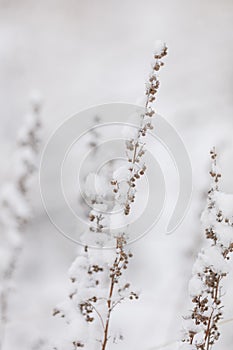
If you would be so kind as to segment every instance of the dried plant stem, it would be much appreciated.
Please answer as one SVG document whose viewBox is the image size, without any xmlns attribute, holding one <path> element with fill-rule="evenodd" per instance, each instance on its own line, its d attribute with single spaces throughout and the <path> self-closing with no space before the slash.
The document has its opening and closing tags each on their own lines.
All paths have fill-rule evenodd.
<svg viewBox="0 0 233 350">
<path fill-rule="evenodd" d="M 102 350 L 105 350 L 107 345 L 108 339 L 108 334 L 110 321 L 112 308 L 112 298 L 114 290 L 115 283 L 114 282 L 114 277 L 112 277 L 111 280 L 110 289 L 107 303 L 108 305 L 108 311 L 106 320 L 104 330 L 104 337 L 102 345 Z"/>
<path fill-rule="evenodd" d="M 211 328 L 212 321 L 214 310 L 212 310 L 211 314 L 208 320 L 208 324 L 206 332 L 205 340 L 205 344 L 206 350 L 209 350 L 210 342 L 211 329 L 212 327 Z"/>
<path fill-rule="evenodd" d="M 76 318 L 70 319 L 67 309 L 80 313 L 88 324 L 92 324 L 99 317 L 103 329 L 103 333 L 98 331 L 96 339 L 100 343 L 101 350 L 105 350 L 109 347 L 110 333 L 110 325 L 113 310 L 122 302 L 127 299 L 133 300 L 138 298 L 137 293 L 131 291 L 131 285 L 122 280 L 123 273 L 127 270 L 130 258 L 134 255 L 126 248 L 127 240 L 127 236 L 125 231 L 120 229 L 114 237 L 115 249 L 110 259 L 98 258 L 98 262 L 95 261 L 95 253 L 91 256 L 88 245 L 86 246 L 83 253 L 77 257 L 70 269 L 70 279 L 73 284 L 72 291 L 67 301 L 60 307 L 55 309 L 53 314 L 66 318 L 68 324 L 76 324 Z M 164 43 L 160 43 L 160 47 L 155 51 L 152 71 L 146 85 L 146 99 L 142 115 L 134 137 L 126 142 L 126 152 L 128 160 L 127 171 L 127 175 L 124 180 L 123 192 L 121 194 L 121 183 L 113 177 L 110 182 L 114 189 L 111 195 L 113 206 L 120 204 L 123 209 L 123 215 L 130 215 L 131 203 L 134 202 L 136 190 L 136 181 L 145 174 L 146 167 L 143 162 L 144 148 L 145 144 L 142 140 L 149 130 L 153 129 L 151 118 L 155 113 L 152 107 L 159 85 L 157 73 L 163 65 L 162 59 L 167 53 L 167 48 Z M 90 190 L 87 194 L 91 199 L 93 205 L 93 209 L 89 214 L 89 218 L 91 225 L 88 234 L 92 233 L 99 234 L 101 247 L 102 242 L 108 234 L 112 237 L 112 233 L 104 214 L 99 214 L 98 207 L 103 211 L 102 206 L 105 205 L 106 199 L 105 193 L 97 195 Z M 88 346 L 89 339 L 79 329 L 75 328 L 74 334 L 71 335 L 71 346 L 77 348 L 82 348 Z M 86 300 L 84 294 L 86 289 L 88 297 Z M 90 339 L 91 344 L 95 339 Z M 80 282 L 82 282 L 82 286 L 80 289 Z M 119 339 L 123 339 L 120 334 Z"/>
<path fill-rule="evenodd" d="M 223 286 L 222 282 L 229 272 L 229 268 L 227 262 L 230 258 L 230 255 L 233 251 L 233 245 L 231 236 L 226 239 L 231 231 L 233 223 L 229 217 L 229 209 L 232 205 L 232 197 L 219 191 L 219 179 L 222 177 L 218 170 L 216 159 L 217 159 L 217 154 L 214 147 L 210 152 L 212 164 L 210 173 L 211 179 L 211 188 L 208 192 L 207 205 L 202 215 L 202 222 L 205 228 L 205 234 L 208 241 L 209 245 L 199 253 L 193 268 L 193 275 L 189 284 L 190 294 L 192 298 L 193 308 L 191 312 L 185 319 L 184 333 L 182 349 L 210 350 L 220 337 L 220 332 L 218 328 L 223 315 L 223 303 L 221 290 Z"/>
<path fill-rule="evenodd" d="M 145 152 L 144 148 L 145 144 L 141 139 L 146 136 L 148 131 L 154 129 L 151 121 L 148 120 L 155 116 L 155 111 L 153 107 L 153 104 L 156 99 L 156 95 L 160 86 L 160 82 L 157 74 L 160 69 L 164 64 L 162 60 L 167 54 L 167 48 L 164 43 L 160 48 L 158 52 L 155 52 L 154 57 L 154 61 L 152 64 L 152 72 L 150 73 L 148 81 L 146 85 L 146 89 L 145 94 L 146 96 L 144 106 L 144 112 L 141 116 L 140 124 L 138 128 L 136 136 L 130 140 L 126 144 L 128 160 L 130 167 L 129 166 L 130 173 L 130 179 L 128 182 L 128 186 L 127 197 L 124 210 L 125 215 L 129 215 L 131 208 L 131 203 L 133 203 L 135 199 L 135 184 L 136 180 L 140 178 L 145 173 L 146 167 L 142 162 Z M 118 183 L 113 181 L 113 184 L 118 187 Z M 116 188 L 113 190 L 116 191 Z"/>
<path fill-rule="evenodd" d="M 167 54 L 167 48 L 164 44 L 159 54 L 156 52 L 154 56 L 155 62 L 153 65 L 153 71 L 149 78 L 149 82 L 146 91 L 146 99 L 144 107 L 145 111 L 142 115 L 140 125 L 138 128 L 137 135 L 134 139 L 130 141 L 132 146 L 130 150 L 132 155 L 128 160 L 130 167 L 131 179 L 128 183 L 129 187 L 127 193 L 124 212 L 127 216 L 130 212 L 130 203 L 134 201 L 134 194 L 132 197 L 131 194 L 132 188 L 134 188 L 136 179 L 140 178 L 140 175 L 143 175 L 146 168 L 144 164 L 138 172 L 134 166 L 139 163 L 139 159 L 144 155 L 143 149 L 145 144 L 141 142 L 141 137 L 145 137 L 148 130 L 153 128 L 150 122 L 148 123 L 145 122 L 146 117 L 151 117 L 156 113 L 149 104 L 155 100 L 155 95 L 159 87 L 159 81 L 156 73 L 164 63 L 160 60 Z M 112 303 L 112 298 L 114 291 L 115 284 L 117 283 L 121 273 L 118 275 L 119 271 L 121 271 L 121 261 L 125 259 L 121 255 L 116 258 L 112 269 L 114 272 L 111 276 L 110 288 L 107 303 L 108 310 L 107 315 L 104 331 L 104 338 L 102 344 L 102 350 L 106 349 L 109 337 L 108 335 L 109 331 L 109 327 L 111 315 L 113 309 L 120 301 L 114 305 Z M 116 238 L 116 248 L 120 248 L 123 255 L 124 255 L 124 245 L 127 243 L 124 239 L 124 234 Z M 113 182 L 114 186 L 117 184 Z M 135 298 L 138 298 L 137 294 Z"/>
<path fill-rule="evenodd" d="M 107 344 L 109 337 L 108 335 L 109 331 L 110 320 L 112 311 L 115 305 L 113 304 L 112 299 L 114 293 L 114 289 L 117 283 L 119 278 L 122 274 L 122 270 L 126 265 L 124 264 L 128 262 L 128 257 L 124 252 L 124 245 L 126 242 L 123 237 L 118 237 L 116 238 L 117 246 L 116 245 L 118 251 L 118 248 L 120 250 L 117 255 L 111 268 L 110 269 L 111 273 L 110 278 L 110 284 L 109 293 L 107 301 L 107 315 L 104 328 L 104 336 L 102 344 L 102 350 L 106 350 Z"/>
</svg>

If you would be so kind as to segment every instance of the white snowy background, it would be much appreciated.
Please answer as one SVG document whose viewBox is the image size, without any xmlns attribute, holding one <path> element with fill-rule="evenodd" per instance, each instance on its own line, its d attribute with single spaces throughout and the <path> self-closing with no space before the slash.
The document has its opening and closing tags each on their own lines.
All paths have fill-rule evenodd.
<svg viewBox="0 0 233 350">
<path fill-rule="evenodd" d="M 189 308 L 188 283 L 196 254 L 201 245 L 200 215 L 205 203 L 205 196 L 209 183 L 208 169 L 209 163 L 209 149 L 215 144 L 219 154 L 223 177 L 221 188 L 226 192 L 233 193 L 232 174 L 233 140 L 232 136 L 233 122 L 232 78 L 233 40 L 233 2 L 229 0 L 189 0 L 169 0 L 126 1 L 101 0 L 97 1 L 65 0 L 16 1 L 0 0 L 0 84 L 1 107 L 0 150 L 1 165 L 0 178 L 2 186 L 8 177 L 11 169 L 9 160 L 14 153 L 16 134 L 21 125 L 28 106 L 28 97 L 31 90 L 39 89 L 44 97 L 42 118 L 44 127 L 43 138 L 44 143 L 56 127 L 70 115 L 90 106 L 108 102 L 122 102 L 137 103 L 144 93 L 144 83 L 148 73 L 155 39 L 165 40 L 169 48 L 166 65 L 161 72 L 161 87 L 156 108 L 177 130 L 183 139 L 189 152 L 193 168 L 194 182 L 193 198 L 189 212 L 182 224 L 173 235 L 165 236 L 163 223 L 132 246 L 134 254 L 129 273 L 131 280 L 141 291 L 140 301 L 125 304 L 120 308 L 114 321 L 125 332 L 126 340 L 113 348 L 141 350 L 154 350 L 179 338 L 179 333 L 182 327 L 182 317 Z M 47 342 L 63 332 L 63 321 L 52 317 L 52 308 L 67 295 L 67 271 L 75 256 L 77 247 L 59 234 L 49 221 L 41 202 L 38 179 L 36 179 L 31 200 L 34 208 L 34 217 L 25 234 L 24 248 L 17 268 L 15 290 L 10 302 L 10 318 L 4 350 L 32 350 L 48 348 Z M 225 319 L 233 318 L 233 275 L 231 272 L 225 286 Z M 222 335 L 215 349 L 228 350 L 232 347 L 233 339 L 232 331 L 233 321 L 221 326 Z M 167 345 L 164 349 L 174 349 L 174 345 Z"/>
</svg>

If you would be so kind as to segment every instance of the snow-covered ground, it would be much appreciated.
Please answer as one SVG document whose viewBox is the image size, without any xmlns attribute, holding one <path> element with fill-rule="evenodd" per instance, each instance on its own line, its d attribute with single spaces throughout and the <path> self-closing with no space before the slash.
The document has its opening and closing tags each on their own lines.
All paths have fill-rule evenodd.
<svg viewBox="0 0 233 350">
<path fill-rule="evenodd" d="M 201 244 L 200 215 L 205 203 L 205 194 L 208 189 L 209 149 L 215 144 L 219 153 L 223 176 L 221 188 L 226 192 L 233 192 L 231 159 L 233 155 L 232 123 L 233 103 L 232 99 L 233 5 L 231 0 L 216 1 L 196 0 L 159 0 L 138 1 L 126 0 L 121 3 L 112 0 L 86 1 L 45 0 L 37 1 L 22 0 L 17 2 L 1 0 L 0 5 L 0 44 L 1 146 L 0 150 L 1 162 L 0 178 L 2 185 L 8 177 L 11 167 L 9 160 L 14 153 L 16 133 L 23 121 L 23 117 L 28 107 L 28 96 L 31 90 L 39 89 L 44 97 L 44 106 L 42 114 L 44 131 L 44 143 L 57 126 L 69 116 L 92 105 L 115 101 L 135 103 L 142 97 L 155 40 L 161 39 L 167 42 L 169 53 L 165 60 L 166 64 L 161 73 L 161 87 L 156 108 L 177 130 L 183 139 L 189 152 L 193 168 L 194 184 L 193 197 L 189 212 L 184 221 L 174 234 L 167 236 L 164 232 L 164 221 L 142 239 L 133 244 L 134 256 L 128 273 L 133 283 L 142 292 L 139 301 L 126 304 L 116 312 L 113 321 L 119 328 L 125 330 L 125 341 L 115 345 L 116 349 L 152 350 L 176 340 L 182 327 L 182 317 L 189 307 L 188 284 L 196 254 Z M 11 299 L 9 324 L 4 350 L 40 350 L 40 343 L 63 333 L 63 321 L 52 317 L 52 308 L 65 298 L 68 286 L 67 270 L 74 259 L 77 247 L 58 233 L 48 219 L 41 203 L 38 180 L 36 178 L 32 198 L 35 215 L 25 234 L 25 243 L 17 271 L 14 295 Z M 232 347 L 232 322 L 221 325 L 222 335 L 215 349 L 228 350 Z M 226 284 L 226 319 L 233 318 L 232 287 L 233 275 L 231 271 Z M 169 345 L 164 349 L 174 349 L 174 345 Z"/>
</svg>

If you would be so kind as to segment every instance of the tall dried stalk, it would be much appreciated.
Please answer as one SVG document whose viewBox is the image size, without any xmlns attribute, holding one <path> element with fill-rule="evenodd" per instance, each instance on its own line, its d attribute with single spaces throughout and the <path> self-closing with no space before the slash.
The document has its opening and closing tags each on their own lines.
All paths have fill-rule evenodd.
<svg viewBox="0 0 233 350">
<path fill-rule="evenodd" d="M 135 201 L 136 187 L 136 181 L 142 177 L 146 170 L 146 166 L 143 162 L 143 157 L 145 153 L 145 144 L 142 139 L 146 136 L 148 130 L 153 130 L 152 122 L 147 119 L 152 117 L 156 114 L 153 108 L 153 104 L 156 99 L 156 95 L 158 91 L 160 83 L 158 78 L 157 73 L 164 64 L 162 60 L 167 54 L 167 48 L 164 43 L 154 55 L 154 61 L 152 65 L 152 72 L 149 77 L 148 83 L 146 85 L 145 113 L 141 117 L 141 122 L 135 138 L 128 141 L 126 145 L 128 159 L 130 174 L 130 178 L 128 182 L 128 188 L 124 210 L 125 215 L 129 215 L 130 213 L 132 203 Z M 123 234 L 116 237 L 116 252 L 120 251 L 120 256 L 116 256 L 114 263 L 110 270 L 113 274 L 110 274 L 110 288 L 108 300 L 108 311 L 104 331 L 104 338 L 102 344 L 102 350 L 106 349 L 108 339 L 109 325 L 111 314 L 113 309 L 116 305 L 112 305 L 112 297 L 115 286 L 122 273 L 122 267 L 127 270 L 128 256 L 124 249 L 127 242 Z M 111 182 L 114 187 L 114 192 L 118 193 L 119 184 L 115 179 Z M 138 294 L 132 292 L 129 299 L 138 298 Z"/>
<path fill-rule="evenodd" d="M 86 322 L 92 324 L 97 318 L 102 329 L 96 337 L 99 341 L 101 350 L 106 350 L 108 346 L 110 337 L 110 323 L 113 311 L 122 302 L 127 299 L 138 299 L 138 294 L 131 290 L 131 286 L 129 282 L 123 282 L 124 271 L 127 270 L 130 258 L 132 258 L 132 254 L 126 246 L 127 240 L 125 232 L 118 232 L 115 238 L 116 243 L 114 252 L 109 260 L 105 251 L 97 252 L 98 256 L 86 246 L 81 255 L 77 257 L 70 270 L 70 277 L 73 284 L 72 292 L 69 297 L 68 301 L 57 307 L 54 311 L 54 315 L 59 315 L 66 318 L 68 324 L 75 324 L 75 317 L 79 319 L 80 312 Z M 143 157 L 145 153 L 145 143 L 143 139 L 149 130 L 153 129 L 151 119 L 155 114 L 153 106 L 160 83 L 157 74 L 163 64 L 162 59 L 167 55 L 167 49 L 166 45 L 162 43 L 155 52 L 151 73 L 146 88 L 146 94 L 144 110 L 137 132 L 136 137 L 131 139 L 126 142 L 126 150 L 130 176 L 127 180 L 127 191 L 124 195 L 125 201 L 123 201 L 124 215 L 129 215 L 136 195 L 136 186 L 137 180 L 143 176 L 146 170 L 146 166 L 143 161 Z M 100 214 L 94 208 L 89 215 L 89 219 L 91 223 L 90 232 L 98 234 L 101 238 L 106 230 L 104 214 Z M 82 333 L 74 332 L 71 343 L 74 349 L 86 347 L 86 342 Z M 110 183 L 113 187 L 113 202 L 117 202 L 119 198 L 120 186 L 117 180 L 113 178 Z M 94 207 L 103 206 L 104 201 L 100 198 L 95 197 L 91 199 Z M 88 295 L 85 299 L 83 291 Z M 76 316 L 70 316 L 72 311 Z"/>
<path fill-rule="evenodd" d="M 190 282 L 190 294 L 192 298 L 193 308 L 191 313 L 186 319 L 184 326 L 184 343 L 181 347 L 182 349 L 199 350 L 210 350 L 214 344 L 218 341 L 220 334 L 218 327 L 219 322 L 223 316 L 222 293 L 222 280 L 228 275 L 228 267 L 227 262 L 230 257 L 230 253 L 233 252 L 233 224 L 230 218 L 228 217 L 229 213 L 228 206 L 231 210 L 232 197 L 219 191 L 219 180 L 221 177 L 217 167 L 217 155 L 214 148 L 211 152 L 212 167 L 210 173 L 212 181 L 211 188 L 208 193 L 207 206 L 202 216 L 202 221 L 205 228 L 206 239 L 211 243 L 207 248 L 202 250 L 199 254 L 193 269 L 193 276 Z M 231 204 L 229 205 L 229 199 Z"/>
</svg>

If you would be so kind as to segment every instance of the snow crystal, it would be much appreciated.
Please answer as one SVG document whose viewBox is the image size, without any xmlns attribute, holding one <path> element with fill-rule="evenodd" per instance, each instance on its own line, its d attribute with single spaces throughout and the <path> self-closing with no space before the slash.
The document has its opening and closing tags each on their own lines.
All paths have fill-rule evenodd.
<svg viewBox="0 0 233 350">
<path fill-rule="evenodd" d="M 184 343 L 180 345 L 179 350 L 196 350 L 196 346 L 195 345 L 187 344 L 189 343 Z"/>
<path fill-rule="evenodd" d="M 231 218 L 233 215 L 233 195 L 231 194 L 227 194 L 222 192 L 216 191 L 218 192 L 215 192 L 213 199 L 214 198 L 219 209 L 220 210 L 221 210 L 226 217 Z"/>
<path fill-rule="evenodd" d="M 128 163 L 127 165 L 119 167 L 116 171 L 114 171 L 113 175 L 113 179 L 119 181 L 126 181 L 128 180 L 130 176 L 130 172 L 128 168 Z"/>
<path fill-rule="evenodd" d="M 122 129 L 122 136 L 126 139 L 135 139 L 137 138 L 137 134 L 138 134 L 137 128 L 134 127 L 130 125 L 125 125 Z"/>
<path fill-rule="evenodd" d="M 214 226 L 214 225 L 216 221 L 216 210 L 204 210 L 201 216 L 201 219 L 202 227 L 204 230 L 208 227 L 210 227 Z"/>
<path fill-rule="evenodd" d="M 112 211 L 112 215 L 110 216 L 110 220 L 109 225 L 110 229 L 114 230 L 115 229 L 120 229 L 125 227 L 127 223 L 127 220 L 121 207 L 116 205 L 113 209 Z"/>
<path fill-rule="evenodd" d="M 87 177 L 84 188 L 84 191 L 87 197 L 93 198 L 94 197 L 97 195 L 101 195 L 104 196 L 106 192 L 106 180 L 104 177 L 99 175 L 95 173 L 89 173 Z"/>
<path fill-rule="evenodd" d="M 229 246 L 233 241 L 233 227 L 229 226 L 229 225 L 222 223 L 216 223 L 215 227 L 216 235 L 218 239 L 224 247 L 229 247 Z"/>
<path fill-rule="evenodd" d="M 82 255 L 80 256 L 78 256 L 72 264 L 70 268 L 69 269 L 69 276 L 72 278 L 77 278 L 81 275 L 80 274 L 82 275 L 83 271 L 85 271 L 87 270 L 88 262 L 87 257 Z M 81 273 L 80 271 L 81 269 Z"/>
<path fill-rule="evenodd" d="M 88 229 L 82 234 L 81 239 L 87 245 L 90 247 L 95 246 L 101 247 L 106 246 L 110 239 L 110 237 L 108 233 L 102 232 L 101 233 L 93 232 L 92 231 Z"/>
<path fill-rule="evenodd" d="M 196 275 L 194 275 L 191 279 L 189 283 L 189 290 L 190 296 L 195 297 L 193 296 L 201 295 L 204 288 L 204 285 L 201 279 Z"/>
<path fill-rule="evenodd" d="M 36 107 L 36 108 L 40 107 L 43 101 L 43 98 L 40 92 L 36 90 L 34 90 L 30 93 L 30 97 L 29 99 L 32 106 L 32 107 Z"/>
<path fill-rule="evenodd" d="M 205 250 L 205 257 L 204 262 L 206 265 L 206 267 L 211 266 L 214 272 L 219 273 L 229 272 L 228 271 L 228 266 L 223 256 L 220 248 L 216 246 L 213 246 Z"/>
<path fill-rule="evenodd" d="M 217 273 L 227 273 L 228 271 L 228 267 L 227 263 L 224 259 L 221 250 L 218 246 L 212 246 L 208 248 L 199 253 L 198 258 L 195 263 L 193 267 L 193 274 L 203 273 L 204 269 L 207 267 L 211 267 L 212 270 Z"/>
<path fill-rule="evenodd" d="M 205 337 L 205 333 L 202 329 L 202 331 L 196 334 L 194 338 L 194 344 L 199 345 L 203 344 L 204 342 Z"/>
<path fill-rule="evenodd" d="M 192 318 L 186 318 L 185 321 L 185 327 L 184 332 L 187 332 L 188 329 L 188 333 L 190 331 L 194 333 L 198 333 L 202 331 L 203 330 L 203 326 L 200 324 L 201 325 L 196 325 L 193 320 Z"/>
<path fill-rule="evenodd" d="M 160 55 L 163 51 L 166 46 L 165 42 L 161 41 L 162 40 L 158 40 L 155 42 L 154 49 L 154 55 Z"/>
</svg>

